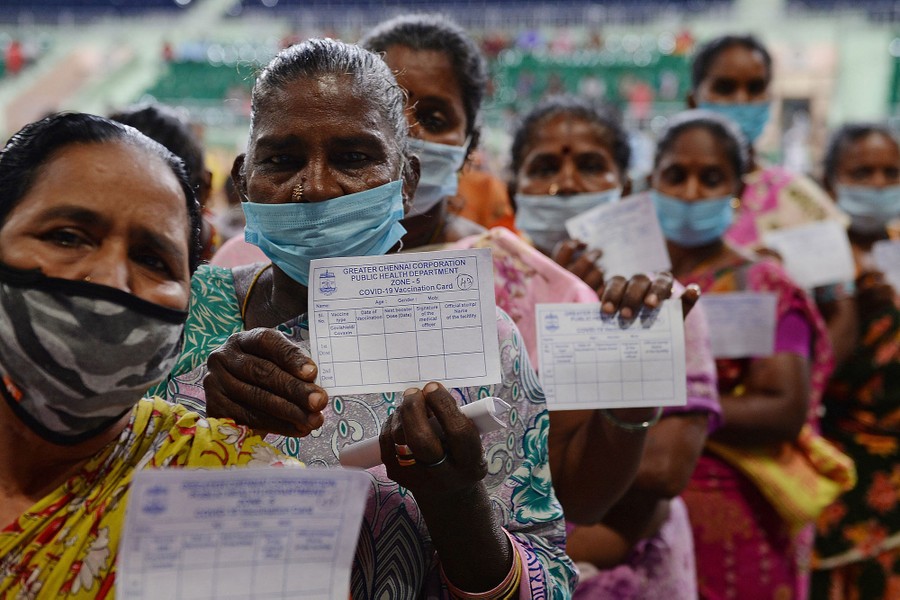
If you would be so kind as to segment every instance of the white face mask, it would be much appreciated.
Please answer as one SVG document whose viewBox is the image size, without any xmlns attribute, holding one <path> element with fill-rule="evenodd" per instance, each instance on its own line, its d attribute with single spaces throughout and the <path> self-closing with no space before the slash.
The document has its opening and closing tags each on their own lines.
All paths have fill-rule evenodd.
<svg viewBox="0 0 900 600">
<path fill-rule="evenodd" d="M 567 239 L 568 235 L 565 228 L 566 221 L 597 206 L 620 200 L 622 188 L 613 188 L 605 191 L 576 194 L 568 196 L 516 194 L 516 212 L 515 225 L 517 229 L 528 235 L 537 247 L 547 252 L 551 252 L 557 243 Z"/>
<path fill-rule="evenodd" d="M 850 229 L 862 234 L 869 234 L 884 233 L 888 222 L 894 218 L 900 217 L 900 185 L 895 185 L 882 188 L 868 186 L 848 185 L 837 185 L 837 205 L 851 217 L 851 224 Z"/>
<path fill-rule="evenodd" d="M 467 155 L 468 141 L 462 146 L 458 146 L 434 143 L 414 138 L 408 138 L 410 151 L 419 158 L 421 169 L 420 180 L 410 210 L 405 217 L 411 217 L 423 214 L 430 210 L 445 198 L 455 196 L 458 188 L 458 177 Z"/>
</svg>

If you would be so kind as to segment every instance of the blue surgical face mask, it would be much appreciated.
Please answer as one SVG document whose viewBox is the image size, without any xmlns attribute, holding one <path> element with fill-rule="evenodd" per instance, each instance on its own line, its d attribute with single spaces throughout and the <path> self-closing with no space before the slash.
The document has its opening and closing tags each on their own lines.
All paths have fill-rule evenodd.
<svg viewBox="0 0 900 600">
<path fill-rule="evenodd" d="M 865 186 L 837 185 L 837 205 L 851 217 L 851 229 L 863 234 L 884 233 L 887 224 L 891 219 L 900 217 L 900 184 L 881 188 Z"/>
<path fill-rule="evenodd" d="M 737 124 L 749 143 L 754 143 L 761 135 L 770 118 L 771 102 L 743 103 L 701 103 L 699 108 L 715 112 L 727 118 Z"/>
<path fill-rule="evenodd" d="M 556 244 L 568 237 L 565 226 L 566 221 L 597 206 L 608 203 L 618 201 L 621 196 L 622 188 L 614 188 L 600 192 L 582 193 L 568 196 L 552 195 L 539 195 L 517 194 L 515 224 L 516 228 L 526 234 L 538 248 L 551 252 Z"/>
<path fill-rule="evenodd" d="M 273 263 L 295 280 L 304 285 L 308 285 L 310 261 L 318 258 L 384 255 L 407 233 L 400 221 L 404 216 L 402 192 L 402 181 L 398 180 L 375 188 L 320 202 L 273 204 L 246 202 L 242 204 L 246 219 L 245 240 L 259 247 Z"/>
<path fill-rule="evenodd" d="M 689 202 L 664 194 L 656 190 L 651 190 L 651 194 L 664 236 L 669 240 L 683 247 L 695 247 L 704 245 L 722 237 L 731 225 L 733 216 L 732 196 Z"/>
<path fill-rule="evenodd" d="M 429 142 L 414 138 L 409 138 L 409 148 L 412 153 L 418 156 L 421 167 L 420 178 L 411 207 L 407 217 L 411 217 L 423 214 L 435 206 L 444 198 L 455 196 L 457 192 L 459 171 L 462 167 L 467 155 L 468 142 L 462 146 L 456 146 Z"/>
</svg>

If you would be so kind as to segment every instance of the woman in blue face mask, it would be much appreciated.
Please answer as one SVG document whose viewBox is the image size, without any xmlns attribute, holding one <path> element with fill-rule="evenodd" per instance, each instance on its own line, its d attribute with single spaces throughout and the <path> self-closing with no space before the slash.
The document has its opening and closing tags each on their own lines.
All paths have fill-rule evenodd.
<svg viewBox="0 0 900 600">
<path fill-rule="evenodd" d="M 468 158 L 477 147 L 480 136 L 479 114 L 487 83 L 486 63 L 474 40 L 457 25 L 445 17 L 434 15 L 406 15 L 381 23 L 363 37 L 358 44 L 381 55 L 406 93 L 406 114 L 409 126 L 409 150 L 419 158 L 421 169 L 419 184 L 403 224 L 407 231 L 403 241 L 405 249 L 457 241 L 466 236 L 480 233 L 485 230 L 473 221 L 455 214 L 449 203 L 466 200 L 459 197 L 459 181 Z"/>
<path fill-rule="evenodd" d="M 849 234 L 857 265 L 856 291 L 853 297 L 860 333 L 847 339 L 846 359 L 840 362 L 826 389 L 823 401 L 826 407 L 821 430 L 855 460 L 859 480 L 856 487 L 837 500 L 820 519 L 814 559 L 812 598 L 842 598 L 863 597 L 888 600 L 893 595 L 891 582 L 900 577 L 900 549 L 890 541 L 900 535 L 900 510 L 894 490 L 883 496 L 884 483 L 892 478 L 900 457 L 897 441 L 900 431 L 895 418 L 900 381 L 900 296 L 873 264 L 872 245 L 888 238 L 888 223 L 900 216 L 900 147 L 887 127 L 874 124 L 847 124 L 833 133 L 824 160 L 824 187 L 851 219 Z"/>
<path fill-rule="evenodd" d="M 353 441 L 382 437 L 384 465 L 370 470 L 373 486 L 359 541 L 351 588 L 354 598 L 565 597 L 575 578 L 573 566 L 563 552 L 564 522 L 548 475 L 549 416 L 513 323 L 505 315 L 498 318 L 498 343 L 503 347 L 502 384 L 493 387 L 447 390 L 437 382 L 400 394 L 381 391 L 330 399 L 325 391 L 314 385 L 317 367 L 311 362 L 307 318 L 309 262 L 316 257 L 377 255 L 397 250 L 406 231 L 400 223 L 415 195 L 420 163 L 410 149 L 403 93 L 384 61 L 369 51 L 337 41 L 313 39 L 281 51 L 260 74 L 252 94 L 251 130 L 246 154 L 237 157 L 232 173 L 247 217 L 246 238 L 260 248 L 271 262 L 227 269 L 204 266 L 195 274 L 185 348 L 163 391 L 173 400 L 219 415 L 230 415 L 257 430 L 271 432 L 275 446 L 320 467 L 337 466 L 340 449 Z M 481 437 L 458 407 L 486 393 L 498 396 L 517 410 L 514 427 Z M 488 464 L 484 457 L 504 457 Z M 444 427 L 432 426 L 431 415 Z"/>
<path fill-rule="evenodd" d="M 707 429 L 718 424 L 720 413 L 715 385 L 716 376 L 703 314 L 692 312 L 685 322 L 688 401 L 684 408 L 665 410 L 659 423 L 649 428 L 636 479 L 599 524 L 586 526 L 570 524 L 567 552 L 580 565 L 582 576 L 575 594 L 576 599 L 627 597 L 689 599 L 697 597 L 690 532 L 685 505 L 678 497 L 688 479 L 705 440 Z M 564 221 L 607 202 L 616 202 L 631 187 L 628 179 L 629 147 L 626 133 L 614 117 L 579 98 L 561 96 L 548 99 L 525 116 L 513 139 L 512 153 L 517 227 L 546 252 L 558 247 L 554 257 L 596 289 L 604 284 L 603 274 L 595 265 L 599 252 L 567 238 Z M 605 282 L 615 287 L 617 281 Z"/>
<path fill-rule="evenodd" d="M 706 292 L 767 291 L 778 295 L 774 355 L 765 358 L 717 359 L 718 385 L 725 423 L 710 438 L 684 495 L 694 533 L 700 598 L 725 598 L 802 597 L 804 577 L 796 560 L 798 547 L 808 552 L 811 540 L 797 537 L 781 511 L 783 507 L 768 500 L 756 486 L 742 476 L 742 465 L 726 458 L 722 448 L 780 448 L 782 444 L 794 444 L 805 424 L 813 421 L 831 364 L 831 353 L 823 321 L 808 297 L 791 282 L 777 263 L 770 260 L 755 261 L 731 246 L 723 239 L 733 219 L 734 198 L 740 195 L 748 161 L 742 135 L 729 120 L 708 111 L 689 111 L 674 118 L 659 140 L 651 181 L 652 193 L 677 280 L 696 283 Z"/>
<path fill-rule="evenodd" d="M 750 145 L 750 165 L 744 177 L 745 184 L 739 197 L 740 203 L 732 224 L 726 235 L 727 240 L 736 246 L 756 250 L 760 249 L 764 231 L 825 219 L 843 220 L 841 213 L 829 201 L 826 194 L 810 179 L 775 165 L 764 165 L 758 161 L 753 148 L 769 122 L 772 103 L 772 58 L 764 45 L 753 35 L 726 35 L 714 39 L 703 45 L 694 56 L 691 75 L 691 90 L 686 101 L 689 107 L 713 111 L 731 120 L 740 130 Z"/>
</svg>

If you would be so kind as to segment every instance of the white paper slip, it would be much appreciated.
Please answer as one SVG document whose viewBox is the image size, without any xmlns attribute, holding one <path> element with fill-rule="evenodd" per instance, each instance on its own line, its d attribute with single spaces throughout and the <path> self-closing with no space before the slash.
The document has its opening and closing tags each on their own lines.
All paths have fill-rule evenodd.
<svg viewBox="0 0 900 600">
<path fill-rule="evenodd" d="M 872 245 L 872 256 L 876 266 L 885 276 L 886 280 L 896 291 L 900 292 L 900 241 L 892 240 L 881 240 Z"/>
<path fill-rule="evenodd" d="M 764 245 L 778 252 L 783 259 L 785 269 L 794 281 L 803 288 L 810 289 L 821 286 L 851 281 L 855 278 L 855 266 L 849 240 L 843 226 L 835 221 L 825 220 L 794 227 L 766 232 L 763 237 Z"/>
<path fill-rule="evenodd" d="M 570 237 L 583 241 L 593 248 L 602 249 L 600 263 L 607 275 L 620 275 L 627 277 L 640 273 L 655 272 L 671 269 L 671 263 L 652 199 L 646 194 L 599 206 L 568 220 L 565 224 Z"/>
<path fill-rule="evenodd" d="M 349 595 L 350 574 L 367 495 L 372 480 L 362 471 L 337 469 L 267 468 L 237 468 L 211 470 L 169 469 L 137 471 L 132 484 L 118 562 L 116 597 L 121 600 L 267 599 L 298 598 L 321 600 L 346 600 Z"/>
<path fill-rule="evenodd" d="M 703 308 L 708 322 L 712 350 L 714 358 L 730 358 L 763 357 L 773 355 L 775 346 L 777 294 L 761 292 L 733 292 L 735 293 L 704 294 L 699 301 Z"/>
<path fill-rule="evenodd" d="M 463 250 L 396 254 L 385 256 L 320 259 L 312 261 L 310 271 L 309 319 L 311 346 L 319 372 L 319 384 L 333 395 L 397 391 L 439 380 L 450 388 L 494 384 L 501 381 L 499 350 L 497 337 L 492 258 L 489 248 Z"/>
<path fill-rule="evenodd" d="M 541 353 L 540 376 L 549 410 L 561 410 L 685 405 L 686 401 L 686 376 L 684 330 L 681 304 L 667 301 L 652 317 L 637 319 L 625 329 L 617 317 L 609 318 L 600 315 L 600 304 L 537 304 L 538 347 Z"/>
<path fill-rule="evenodd" d="M 460 411 L 467 417 L 473 421 L 480 435 L 484 435 L 509 426 L 508 414 L 511 407 L 502 399 L 495 397 L 487 397 L 460 407 Z M 368 469 L 382 464 L 379 437 L 374 437 L 344 446 L 340 452 L 339 460 L 342 466 Z"/>
</svg>

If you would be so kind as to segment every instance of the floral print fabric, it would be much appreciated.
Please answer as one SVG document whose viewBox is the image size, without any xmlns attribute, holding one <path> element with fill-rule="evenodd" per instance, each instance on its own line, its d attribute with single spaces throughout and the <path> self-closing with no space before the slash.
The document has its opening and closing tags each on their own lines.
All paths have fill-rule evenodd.
<svg viewBox="0 0 900 600">
<path fill-rule="evenodd" d="M 265 466 L 299 462 L 280 455 L 259 437 L 228 420 L 206 419 L 156 398 L 141 400 L 132 411 L 131 419 L 119 437 L 86 463 L 81 470 L 0 532 L 0 597 L 95 599 L 115 597 L 116 561 L 132 476 L 136 470 L 163 467 L 219 467 L 236 465 Z"/>
<path fill-rule="evenodd" d="M 814 598 L 900 598 L 900 310 L 892 306 L 867 317 L 860 327 L 860 342 L 852 356 L 839 366 L 826 389 L 824 401 L 827 410 L 822 422 L 823 434 L 855 460 L 859 480 L 857 486 L 828 507 L 817 523 L 817 536 L 813 567 L 820 570 L 814 576 Z"/>
<path fill-rule="evenodd" d="M 562 510 L 552 489 L 547 452 L 549 418 L 541 388 L 515 326 L 507 314 L 498 311 L 498 339 L 500 344 L 502 384 L 450 391 L 460 405 L 491 395 L 498 396 L 513 407 L 509 415 L 510 427 L 482 437 L 489 473 L 484 482 L 490 496 L 494 512 L 511 537 L 524 566 L 520 598 L 568 598 L 575 581 L 574 566 L 564 552 L 565 536 Z M 368 470 L 373 477 L 350 586 L 354 598 L 451 598 L 440 577 L 440 566 L 426 527 L 413 496 L 386 477 L 383 466 Z M 204 320 L 207 328 L 203 336 L 188 336 L 196 345 L 186 345 L 181 359 L 169 379 L 168 398 L 202 410 L 206 406 L 201 383 L 206 372 L 205 360 L 211 351 L 243 327 L 229 270 L 207 266 L 195 273 L 188 325 Z M 384 421 L 402 399 L 401 393 L 334 396 L 325 411 L 325 425 L 305 438 L 270 437 L 266 439 L 289 456 L 296 457 L 312 467 L 337 467 L 340 448 L 349 443 L 378 436 Z M 306 352 L 310 351 L 305 315 L 279 327 Z M 195 293 L 203 288 L 205 295 Z"/>
</svg>

